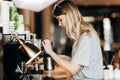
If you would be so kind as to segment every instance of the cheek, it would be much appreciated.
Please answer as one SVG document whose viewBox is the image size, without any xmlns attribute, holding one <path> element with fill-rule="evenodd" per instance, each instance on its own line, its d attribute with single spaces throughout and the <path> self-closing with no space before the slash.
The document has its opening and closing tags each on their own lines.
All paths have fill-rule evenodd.
<svg viewBox="0 0 120 80">
<path fill-rule="evenodd" d="M 62 21 L 61 23 L 61 27 L 65 27 L 66 25 L 66 23 Z"/>
<path fill-rule="evenodd" d="M 63 24 L 66 28 L 67 24 L 67 22 L 68 21 L 64 20 Z"/>
<path fill-rule="evenodd" d="M 63 17 L 61 24 L 62 23 L 63 26 L 66 26 L 66 21 Z"/>
</svg>

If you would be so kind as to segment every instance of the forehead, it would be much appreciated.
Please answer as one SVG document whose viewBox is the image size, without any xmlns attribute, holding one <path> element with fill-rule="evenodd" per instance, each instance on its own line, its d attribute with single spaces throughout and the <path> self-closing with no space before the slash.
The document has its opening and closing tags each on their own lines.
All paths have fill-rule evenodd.
<svg viewBox="0 0 120 80">
<path fill-rule="evenodd" d="M 60 19 L 65 17 L 65 15 L 59 15 L 61 16 L 56 16 L 56 19 Z"/>
</svg>

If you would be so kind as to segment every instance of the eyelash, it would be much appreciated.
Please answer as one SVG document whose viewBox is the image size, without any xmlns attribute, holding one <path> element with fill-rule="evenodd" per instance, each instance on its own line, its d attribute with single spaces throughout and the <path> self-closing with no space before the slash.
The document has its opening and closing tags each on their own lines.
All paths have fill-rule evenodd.
<svg viewBox="0 0 120 80">
<path fill-rule="evenodd" d="M 62 19 L 59 19 L 59 21 L 62 21 Z"/>
</svg>

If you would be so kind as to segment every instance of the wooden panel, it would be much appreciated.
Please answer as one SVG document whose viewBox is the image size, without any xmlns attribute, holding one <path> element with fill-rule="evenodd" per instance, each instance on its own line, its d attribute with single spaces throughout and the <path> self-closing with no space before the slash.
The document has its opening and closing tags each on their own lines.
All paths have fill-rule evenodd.
<svg viewBox="0 0 120 80">
<path fill-rule="evenodd" d="M 114 5 L 120 5 L 120 0 L 71 0 L 74 2 L 79 5 L 89 6 L 90 5 L 107 5 L 105 6 Z"/>
<path fill-rule="evenodd" d="M 34 12 L 30 12 L 30 21 L 31 27 L 30 25 L 31 28 L 30 29 L 32 33 L 35 33 L 35 14 L 34 16 L 35 13 Z"/>
<path fill-rule="evenodd" d="M 42 38 L 50 38 L 51 34 L 50 32 L 50 28 L 52 24 L 51 20 L 52 22 L 51 17 L 51 13 L 50 15 L 51 8 L 49 7 L 43 10 L 41 15 L 42 19 L 42 27 L 41 25 L 42 29 L 41 32 L 42 30 Z"/>
<path fill-rule="evenodd" d="M 24 17 L 24 24 L 25 30 L 29 29 L 33 34 L 35 31 L 35 21 L 34 12 L 32 12 L 28 10 L 21 9 L 19 10 L 20 14 L 22 14 Z"/>
</svg>

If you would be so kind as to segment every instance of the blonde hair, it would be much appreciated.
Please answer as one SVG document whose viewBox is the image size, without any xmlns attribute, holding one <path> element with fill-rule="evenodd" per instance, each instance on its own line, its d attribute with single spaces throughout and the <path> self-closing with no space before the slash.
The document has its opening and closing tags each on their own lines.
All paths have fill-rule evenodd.
<svg viewBox="0 0 120 80">
<path fill-rule="evenodd" d="M 68 37 L 72 39 L 77 40 L 83 32 L 89 32 L 90 28 L 90 25 L 86 22 L 84 21 L 82 16 L 77 6 L 78 5 L 76 5 L 71 1 L 61 1 L 57 3 L 56 3 L 53 10 L 53 16 L 56 16 L 54 17 L 62 15 L 66 15 L 67 21 L 66 33 Z"/>
</svg>

